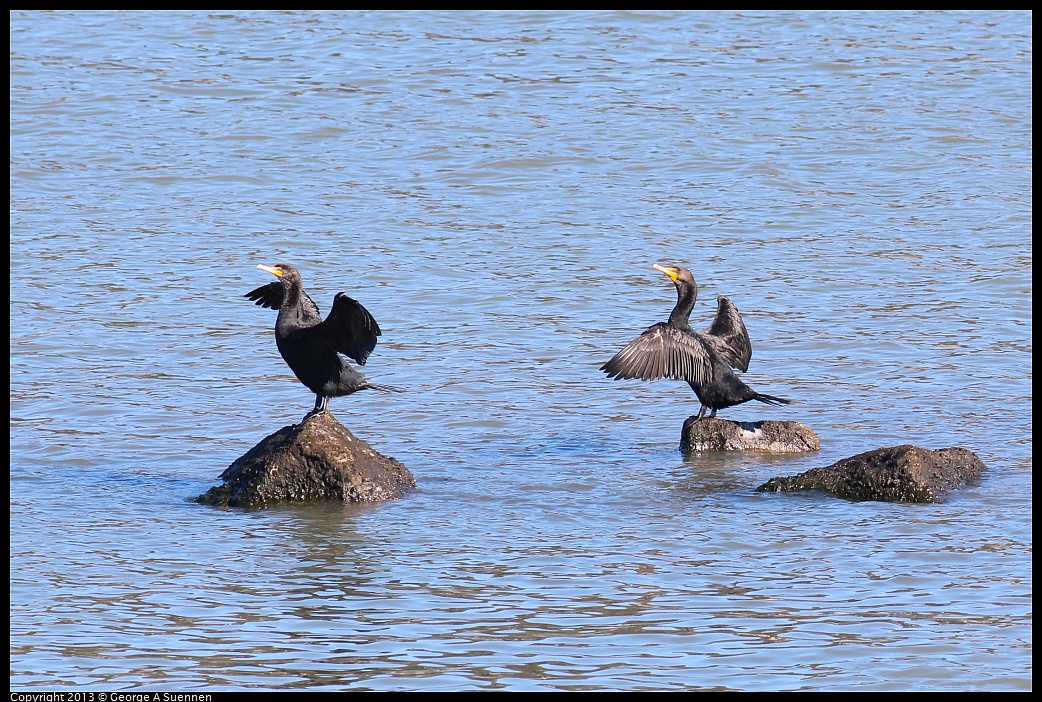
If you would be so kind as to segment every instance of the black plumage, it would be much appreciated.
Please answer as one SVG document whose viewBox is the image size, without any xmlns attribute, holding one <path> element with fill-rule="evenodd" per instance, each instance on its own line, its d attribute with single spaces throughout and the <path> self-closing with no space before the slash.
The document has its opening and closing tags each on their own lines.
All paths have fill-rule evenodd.
<svg viewBox="0 0 1042 702">
<path fill-rule="evenodd" d="M 281 263 L 270 267 L 259 265 L 259 269 L 274 274 L 279 280 L 257 288 L 243 295 L 260 306 L 279 310 L 274 330 L 277 346 L 282 356 L 299 381 L 317 395 L 314 411 L 327 411 L 330 398 L 348 395 L 364 389 L 393 390 L 387 386 L 370 383 L 344 359 L 344 355 L 363 366 L 375 347 L 381 331 L 374 317 L 357 301 L 342 293 L 336 294 L 330 312 L 323 321 L 318 307 L 303 289 L 300 275 L 293 266 Z"/>
<path fill-rule="evenodd" d="M 689 317 L 697 298 L 697 286 L 690 271 L 680 266 L 665 267 L 655 264 L 655 268 L 666 274 L 677 286 L 678 300 L 667 321 L 653 325 L 621 350 L 600 368 L 613 379 L 636 378 L 643 380 L 665 378 L 687 381 L 702 404 L 697 418 L 702 419 L 708 407 L 713 417 L 717 410 L 754 400 L 774 405 L 789 404 L 788 400 L 756 392 L 737 377 L 731 367 L 746 371 L 753 351 L 747 331 L 735 305 L 726 297 L 719 297 L 717 313 L 709 328 L 700 333 L 690 327 Z"/>
</svg>

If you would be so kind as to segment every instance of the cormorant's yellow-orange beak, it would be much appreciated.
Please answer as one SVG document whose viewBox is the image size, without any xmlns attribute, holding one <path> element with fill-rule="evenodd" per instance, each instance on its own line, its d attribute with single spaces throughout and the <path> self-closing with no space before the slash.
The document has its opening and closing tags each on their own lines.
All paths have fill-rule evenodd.
<svg viewBox="0 0 1042 702">
<path fill-rule="evenodd" d="M 281 269 L 274 267 L 270 267 L 262 265 L 258 265 L 257 268 L 264 271 L 268 272 L 280 278 L 284 275 Z"/>
<path fill-rule="evenodd" d="M 671 267 L 669 268 L 661 266 L 658 264 L 654 264 L 653 267 L 667 275 L 673 282 L 676 282 L 680 274 L 675 270 L 677 269 Z"/>
</svg>

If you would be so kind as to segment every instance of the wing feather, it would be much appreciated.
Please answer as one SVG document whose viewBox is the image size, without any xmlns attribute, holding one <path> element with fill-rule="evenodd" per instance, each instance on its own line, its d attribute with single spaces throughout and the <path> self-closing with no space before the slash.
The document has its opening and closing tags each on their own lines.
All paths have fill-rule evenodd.
<svg viewBox="0 0 1042 702">
<path fill-rule="evenodd" d="M 275 281 L 261 286 L 243 295 L 259 306 L 277 310 L 282 306 L 284 298 L 284 287 L 280 281 Z M 304 321 L 318 323 L 321 319 L 320 310 L 306 292 L 301 291 L 302 305 L 304 316 Z"/>
<path fill-rule="evenodd" d="M 642 380 L 665 378 L 688 381 L 700 385 L 708 384 L 712 371 L 711 353 L 700 336 L 692 332 L 686 332 L 661 322 L 651 327 L 624 347 L 610 360 L 600 368 L 612 378 L 638 378 Z"/>
<path fill-rule="evenodd" d="M 747 371 L 752 353 L 751 342 L 743 321 L 735 305 L 726 297 L 720 296 L 718 300 L 718 308 L 716 316 L 708 329 L 703 333 L 703 337 L 721 356 L 729 365 L 743 372 Z"/>
<path fill-rule="evenodd" d="M 314 338 L 324 340 L 331 348 L 353 359 L 360 365 L 364 365 L 368 357 L 374 349 L 381 332 L 380 328 L 374 317 L 357 301 L 339 292 L 335 297 L 331 311 L 324 321 L 317 325 L 308 329 L 306 333 L 313 334 Z"/>
</svg>

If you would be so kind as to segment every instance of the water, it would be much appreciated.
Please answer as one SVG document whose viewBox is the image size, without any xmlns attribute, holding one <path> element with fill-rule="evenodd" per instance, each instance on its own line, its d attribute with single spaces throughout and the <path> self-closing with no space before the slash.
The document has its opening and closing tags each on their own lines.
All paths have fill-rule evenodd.
<svg viewBox="0 0 1042 702">
<path fill-rule="evenodd" d="M 1031 13 L 405 13 L 17 12 L 11 13 L 11 686 L 16 689 L 694 690 L 1031 690 Z M 271 431 L 300 419 L 314 401 L 279 359 L 271 333 L 275 316 L 240 297 L 271 278 L 255 265 L 292 262 L 324 311 L 338 290 L 362 300 L 386 332 L 365 369 L 370 380 L 409 388 L 403 395 L 359 394 L 330 404 L 343 424 L 414 472 L 419 488 L 394 503 L 220 511 L 192 503 L 228 464 Z M 685 384 L 608 381 L 596 368 L 640 331 L 667 315 L 676 293 L 653 262 L 686 264 L 702 287 L 692 321 L 705 326 L 721 293 L 741 309 L 755 346 L 747 382 L 759 391 L 796 400 L 789 408 L 743 405 L 721 413 L 732 420 L 794 419 L 815 428 L 824 447 L 812 456 L 680 455 L 680 425 L 698 406 Z M 982 481 L 934 505 L 851 503 L 821 494 L 756 494 L 755 485 L 871 449 L 904 443 L 971 448 L 988 464 Z"/>
</svg>

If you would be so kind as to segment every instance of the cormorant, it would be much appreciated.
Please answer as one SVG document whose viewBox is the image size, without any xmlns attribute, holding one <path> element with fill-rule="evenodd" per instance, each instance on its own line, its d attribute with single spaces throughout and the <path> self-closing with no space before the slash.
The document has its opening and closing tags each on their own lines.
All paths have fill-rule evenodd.
<svg viewBox="0 0 1042 702">
<path fill-rule="evenodd" d="M 665 378 L 687 381 L 702 403 L 697 419 L 702 419 L 707 408 L 712 409 L 710 417 L 715 417 L 717 410 L 754 400 L 773 405 L 790 404 L 788 400 L 756 392 L 737 377 L 730 367 L 746 371 L 753 352 L 746 328 L 735 306 L 727 297 L 719 296 L 717 314 L 709 328 L 699 334 L 689 326 L 689 317 L 697 298 L 697 286 L 689 269 L 674 265 L 663 267 L 655 263 L 654 268 L 666 274 L 677 286 L 678 300 L 667 321 L 653 325 L 626 346 L 600 368 L 612 378 L 639 378 L 644 381 Z"/>
<path fill-rule="evenodd" d="M 260 265 L 256 267 L 276 276 L 279 280 L 259 287 L 243 295 L 260 306 L 279 310 L 274 330 L 277 346 L 282 356 L 299 381 L 316 394 L 315 406 L 311 413 L 327 411 L 330 398 L 348 395 L 363 389 L 394 390 L 390 387 L 370 383 L 339 355 L 343 354 L 363 366 L 374 348 L 381 331 L 374 317 L 358 302 L 342 293 L 336 295 L 329 315 L 323 321 L 318 307 L 303 289 L 300 274 L 292 265 L 280 263 L 271 267 Z"/>
</svg>

